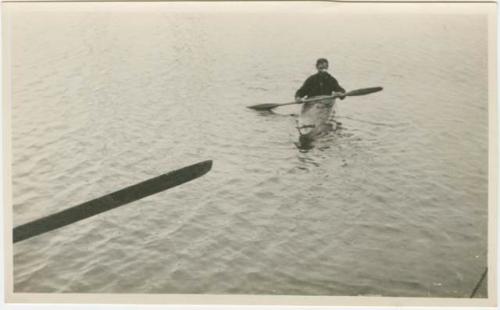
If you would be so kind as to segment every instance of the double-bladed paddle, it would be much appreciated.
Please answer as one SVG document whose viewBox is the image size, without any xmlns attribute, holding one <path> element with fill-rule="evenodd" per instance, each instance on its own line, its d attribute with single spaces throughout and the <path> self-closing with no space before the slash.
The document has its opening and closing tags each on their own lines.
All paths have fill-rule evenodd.
<svg viewBox="0 0 500 310">
<path fill-rule="evenodd" d="M 167 173 L 147 180 L 106 195 L 36 220 L 18 226 L 13 229 L 13 243 L 18 242 L 70 224 L 129 203 L 187 182 L 197 178 L 207 173 L 212 168 L 212 161 L 208 160 Z"/>
<path fill-rule="evenodd" d="M 281 106 L 297 104 L 301 104 L 303 103 L 322 100 L 330 98 L 337 98 L 345 96 L 358 96 L 365 95 L 376 92 L 380 91 L 384 88 L 380 87 L 372 87 L 370 88 L 366 88 L 350 91 L 342 95 L 337 94 L 330 96 L 318 98 L 304 99 L 306 100 L 283 103 L 269 103 L 259 104 L 251 106 L 248 106 L 248 108 L 260 111 L 269 110 Z"/>
</svg>

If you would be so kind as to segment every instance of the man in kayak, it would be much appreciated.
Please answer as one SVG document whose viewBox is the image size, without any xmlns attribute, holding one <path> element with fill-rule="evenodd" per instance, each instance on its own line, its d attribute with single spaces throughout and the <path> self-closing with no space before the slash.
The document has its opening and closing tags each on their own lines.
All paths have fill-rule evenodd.
<svg viewBox="0 0 500 310">
<path fill-rule="evenodd" d="M 341 87 L 336 79 L 331 75 L 327 72 L 328 68 L 328 60 L 324 58 L 319 58 L 316 63 L 317 73 L 307 78 L 301 88 L 296 91 L 295 98 L 297 102 L 302 101 L 304 97 L 310 98 L 312 97 L 325 95 L 329 96 L 335 93 L 345 94 L 345 89 Z M 345 96 L 344 96 L 339 97 L 344 100 Z"/>
</svg>

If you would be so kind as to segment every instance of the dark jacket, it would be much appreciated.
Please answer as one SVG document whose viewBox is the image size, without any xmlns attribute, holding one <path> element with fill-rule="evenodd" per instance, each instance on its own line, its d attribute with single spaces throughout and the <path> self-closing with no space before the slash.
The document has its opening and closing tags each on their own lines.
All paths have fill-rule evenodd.
<svg viewBox="0 0 500 310">
<path fill-rule="evenodd" d="M 295 97 L 311 97 L 323 95 L 330 95 L 334 92 L 345 92 L 344 88 L 341 87 L 336 79 L 327 72 L 319 72 L 306 79 L 306 80 L 300 89 L 297 90 Z"/>
</svg>

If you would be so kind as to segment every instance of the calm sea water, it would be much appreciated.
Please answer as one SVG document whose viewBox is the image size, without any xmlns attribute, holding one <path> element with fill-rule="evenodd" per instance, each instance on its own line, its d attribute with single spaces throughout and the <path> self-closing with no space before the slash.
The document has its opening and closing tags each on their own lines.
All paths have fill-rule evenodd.
<svg viewBox="0 0 500 310">
<path fill-rule="evenodd" d="M 450 15 L 388 14 L 382 15 L 318 14 L 313 10 L 296 13 L 178 13 L 165 10 L 142 12 L 111 10 L 22 11 L 11 15 L 12 88 L 12 134 L 14 225 L 21 224 L 169 171 L 206 159 L 214 159 L 213 171 L 195 181 L 13 246 L 15 292 L 171 293 L 349 295 L 468 297 L 486 266 L 488 141 L 487 68 L 487 20 L 479 15 Z M 338 103 L 337 117 L 343 128 L 319 140 L 313 150 L 301 151 L 293 144 L 299 140 L 292 107 L 274 114 L 261 114 L 244 107 L 260 102 L 288 102 L 305 78 L 314 72 L 314 61 L 319 57 L 330 58 L 332 73 L 347 90 L 382 85 L 385 91 L 363 97 L 352 97 Z"/>
</svg>

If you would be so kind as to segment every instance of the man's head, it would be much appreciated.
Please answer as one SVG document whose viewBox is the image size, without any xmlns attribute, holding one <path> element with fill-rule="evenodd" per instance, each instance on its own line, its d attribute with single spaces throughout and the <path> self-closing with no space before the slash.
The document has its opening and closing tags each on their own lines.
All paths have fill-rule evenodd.
<svg viewBox="0 0 500 310">
<path fill-rule="evenodd" d="M 324 58 L 319 58 L 316 62 L 316 67 L 319 72 L 326 72 L 328 69 L 328 60 Z"/>
</svg>

